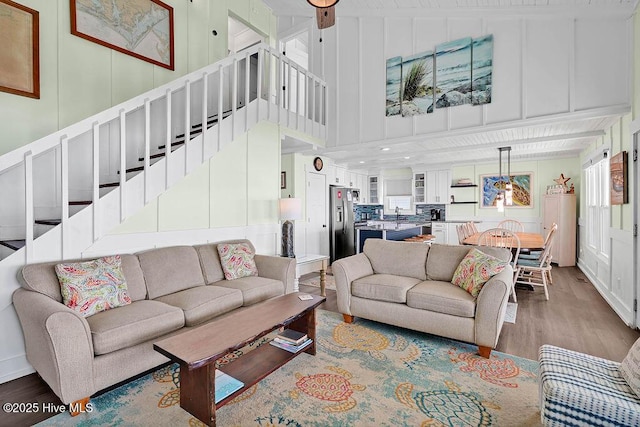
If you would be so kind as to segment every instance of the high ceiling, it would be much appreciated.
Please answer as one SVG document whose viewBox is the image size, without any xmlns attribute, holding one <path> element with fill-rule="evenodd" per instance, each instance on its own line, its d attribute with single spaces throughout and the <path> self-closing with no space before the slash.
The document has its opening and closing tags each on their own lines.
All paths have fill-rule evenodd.
<svg viewBox="0 0 640 427">
<path fill-rule="evenodd" d="M 321 149 L 287 137 L 283 143 L 283 153 L 300 152 L 307 154 L 324 155 L 351 169 L 373 169 L 407 167 L 438 167 L 459 164 L 496 161 L 499 147 L 512 146 L 511 160 L 527 160 L 563 157 L 574 157 L 598 138 L 623 115 L 628 112 L 629 108 L 619 107 L 596 111 L 582 117 L 574 115 L 541 121 L 525 120 L 509 126 L 488 126 L 415 136 L 391 140 L 383 140 Z M 633 13 L 639 0 L 340 0 L 336 7 L 336 17 L 345 16 L 419 16 L 472 13 L 479 10 L 500 13 L 517 13 L 554 14 L 564 10 L 588 14 L 618 13 L 622 12 Z M 277 16 L 284 18 L 296 16 L 315 17 L 314 8 L 305 0 L 265 0 Z"/>
</svg>

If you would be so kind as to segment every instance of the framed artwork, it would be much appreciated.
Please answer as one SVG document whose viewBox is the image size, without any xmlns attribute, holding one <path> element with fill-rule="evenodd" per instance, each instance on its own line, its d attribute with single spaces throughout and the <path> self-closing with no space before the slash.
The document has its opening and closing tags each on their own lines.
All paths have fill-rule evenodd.
<svg viewBox="0 0 640 427">
<path fill-rule="evenodd" d="M 472 64 L 471 101 L 472 105 L 479 105 L 491 103 L 492 78 L 493 42 L 493 35 L 486 36 L 472 39 Z"/>
<path fill-rule="evenodd" d="M 619 205 L 628 203 L 628 170 L 627 172 L 628 155 L 626 151 L 623 151 L 610 158 L 610 205 Z"/>
<path fill-rule="evenodd" d="M 433 58 L 433 52 L 429 51 L 408 57 L 403 59 L 402 66 L 403 73 L 402 78 L 402 105 L 401 112 L 403 117 L 429 113 L 433 113 L 433 84 L 434 78 L 433 67 L 434 63 Z"/>
<path fill-rule="evenodd" d="M 174 71 L 174 51 L 173 8 L 158 0 L 70 0 L 71 16 L 71 33 L 77 36 L 123 53 Z"/>
<path fill-rule="evenodd" d="M 386 62 L 386 116 L 390 116 L 399 115 L 401 112 L 401 93 L 402 71 L 402 57 L 398 56 L 388 59 Z"/>
<path fill-rule="evenodd" d="M 471 104 L 471 59 L 472 39 L 469 37 L 436 45 L 436 86 L 435 90 L 436 96 L 436 108 L 450 107 L 467 104 Z"/>
<path fill-rule="evenodd" d="M 281 189 L 286 189 L 286 173 L 287 172 L 283 171 L 281 173 Z"/>
<path fill-rule="evenodd" d="M 512 173 L 510 178 L 513 188 L 513 204 L 507 208 L 529 208 L 533 207 L 532 190 L 532 172 L 525 172 L 523 173 Z M 499 192 L 503 190 L 509 178 L 506 174 L 501 177 L 497 174 L 493 175 L 480 175 L 480 189 L 481 193 L 480 208 L 496 208 L 496 198 Z"/>
<path fill-rule="evenodd" d="M 40 98 L 39 72 L 39 12 L 9 0 L 0 0 L 0 39 L 2 46 L 0 50 L 0 91 L 35 98 Z"/>
</svg>

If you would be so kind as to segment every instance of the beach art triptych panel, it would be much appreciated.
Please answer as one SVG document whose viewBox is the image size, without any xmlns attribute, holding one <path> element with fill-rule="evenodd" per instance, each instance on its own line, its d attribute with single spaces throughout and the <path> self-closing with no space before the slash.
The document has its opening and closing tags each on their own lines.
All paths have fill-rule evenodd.
<svg viewBox="0 0 640 427">
<path fill-rule="evenodd" d="M 491 103 L 493 43 L 493 34 L 477 38 L 468 37 L 436 45 L 434 51 L 428 51 L 407 57 L 394 57 L 387 60 L 386 101 L 386 116 L 401 115 L 405 117 L 434 112 L 434 108 L 443 108 L 464 105 L 479 105 Z"/>
</svg>

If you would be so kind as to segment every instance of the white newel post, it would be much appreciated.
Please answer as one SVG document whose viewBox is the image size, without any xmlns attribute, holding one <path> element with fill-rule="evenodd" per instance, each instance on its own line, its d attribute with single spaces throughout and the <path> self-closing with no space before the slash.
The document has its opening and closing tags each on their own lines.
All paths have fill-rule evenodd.
<svg viewBox="0 0 640 427">
<path fill-rule="evenodd" d="M 92 198 L 93 224 L 93 242 L 96 242 L 100 237 L 100 219 L 101 219 L 99 206 L 100 192 L 100 170 L 99 145 L 100 141 L 99 122 L 95 121 L 92 125 L 93 170 L 93 194 Z"/>
<path fill-rule="evenodd" d="M 124 221 L 126 216 L 125 203 L 125 194 L 126 172 L 126 119 L 125 110 L 121 109 L 119 112 L 120 136 L 120 183 L 119 187 L 120 193 L 120 222 Z"/>
<path fill-rule="evenodd" d="M 188 164 L 188 158 L 187 145 L 190 139 L 190 127 L 191 97 L 191 85 L 190 80 L 186 80 L 184 88 L 185 92 L 185 118 L 184 141 L 184 151 L 185 155 L 184 172 L 185 177 L 189 173 Z"/>
<path fill-rule="evenodd" d="M 201 128 L 202 148 L 202 157 L 203 163 L 207 157 L 207 151 L 206 149 L 207 145 L 208 123 L 208 73 L 204 72 L 202 76 L 203 85 L 202 96 L 202 124 Z"/>
<path fill-rule="evenodd" d="M 62 259 L 67 258 L 68 235 L 69 205 L 69 163 L 68 140 L 67 136 L 65 135 L 60 138 L 61 162 L 61 225 L 62 225 L 61 229 L 62 233 L 61 246 Z"/>
<path fill-rule="evenodd" d="M 169 188 L 170 182 L 170 167 L 169 167 L 171 151 L 171 144 L 172 136 L 171 138 L 172 120 L 172 115 L 171 111 L 172 105 L 172 93 L 171 89 L 166 89 L 166 123 L 165 146 L 165 190 Z"/>
<path fill-rule="evenodd" d="M 28 263 L 32 261 L 33 257 L 33 247 L 34 213 L 34 203 L 33 196 L 34 192 L 33 183 L 33 158 L 32 151 L 28 150 L 24 155 L 25 173 L 25 262 Z"/>
</svg>

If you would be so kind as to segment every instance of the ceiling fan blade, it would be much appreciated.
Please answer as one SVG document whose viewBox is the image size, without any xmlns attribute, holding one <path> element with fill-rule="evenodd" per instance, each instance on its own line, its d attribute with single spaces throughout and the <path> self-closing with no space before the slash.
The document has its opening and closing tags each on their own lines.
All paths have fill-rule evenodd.
<svg viewBox="0 0 640 427">
<path fill-rule="evenodd" d="M 318 28 L 321 29 L 329 28 L 335 24 L 335 6 L 324 8 L 316 8 L 316 13 Z"/>
</svg>

